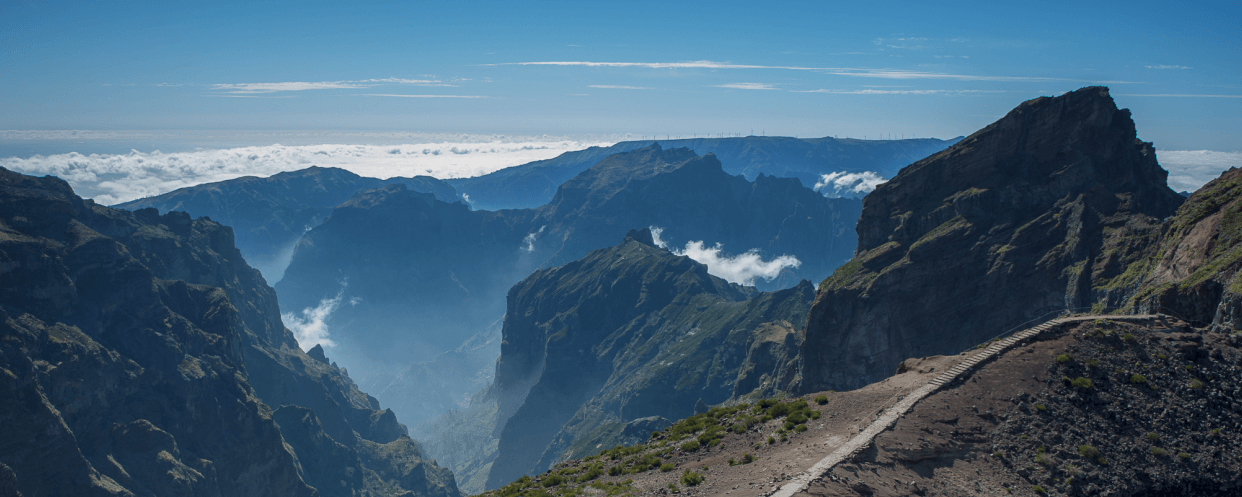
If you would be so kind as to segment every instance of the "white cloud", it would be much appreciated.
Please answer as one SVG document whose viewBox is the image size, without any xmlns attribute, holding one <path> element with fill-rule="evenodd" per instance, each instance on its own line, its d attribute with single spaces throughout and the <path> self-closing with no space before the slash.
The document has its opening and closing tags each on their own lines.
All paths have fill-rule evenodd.
<svg viewBox="0 0 1242 497">
<path fill-rule="evenodd" d="M 327 320 L 330 316 L 341 304 L 346 284 L 342 283 L 342 287 L 336 296 L 332 298 L 322 299 L 317 307 L 303 309 L 300 316 L 293 313 L 282 313 L 281 317 L 286 327 L 293 332 L 301 348 L 305 351 L 310 349 L 317 345 L 321 345 L 326 348 L 333 347 L 337 344 L 329 338 L 329 332 Z"/>
<path fill-rule="evenodd" d="M 250 83 L 238 83 L 214 84 L 210 85 L 213 90 L 235 94 L 254 94 L 295 91 L 343 89 L 358 89 L 387 84 L 393 84 L 423 86 L 456 86 L 437 80 L 423 80 L 391 78 L 344 81 L 294 82 Z"/>
<path fill-rule="evenodd" d="M 514 137 L 452 135 L 457 141 L 388 145 L 355 145 L 333 144 L 292 146 L 274 145 L 219 149 L 207 149 L 173 153 L 132 151 L 127 154 L 88 154 L 72 153 L 44 156 L 0 158 L 0 167 L 30 175 L 53 175 L 68 181 L 79 195 L 110 205 L 203 183 L 223 181 L 243 176 L 269 176 L 280 172 L 297 170 L 312 166 L 339 167 L 363 176 L 386 178 L 397 176 L 429 175 L 439 178 L 471 177 L 593 146 L 609 146 L 616 142 L 542 137 Z"/>
<path fill-rule="evenodd" d="M 749 286 L 753 286 L 756 279 L 761 278 L 770 281 L 778 276 L 783 269 L 800 267 L 801 262 L 794 256 L 782 255 L 765 262 L 755 248 L 744 253 L 732 256 L 725 255 L 722 250 L 722 245 L 718 243 L 712 247 L 706 247 L 703 241 L 688 241 L 684 250 L 670 249 L 673 254 L 686 257 L 708 266 L 708 273 L 732 283 Z M 650 227 L 655 244 L 662 248 L 668 248 L 667 242 L 661 239 L 662 228 Z"/>
<path fill-rule="evenodd" d="M 885 183 L 886 179 L 871 171 L 865 171 L 860 173 L 837 172 L 821 175 L 821 179 L 814 185 L 813 190 L 818 191 L 829 197 L 859 197 L 864 196 L 872 191 L 880 184 Z"/>
<path fill-rule="evenodd" d="M 486 96 L 468 95 L 443 95 L 421 94 L 358 94 L 361 96 L 395 97 L 406 98 L 455 98 L 472 99 L 491 98 Z"/>
<path fill-rule="evenodd" d="M 1168 186 L 1178 192 L 1185 191 L 1194 192 L 1208 182 L 1220 176 L 1222 172 L 1232 167 L 1242 167 L 1242 152 L 1223 152 L 1206 150 L 1188 151 L 1166 151 L 1157 151 L 1158 162 L 1169 172 L 1168 181 Z"/>
<path fill-rule="evenodd" d="M 713 86 L 723 88 L 750 90 L 776 90 L 777 88 L 770 84 L 758 83 L 728 83 L 730 84 L 712 85 Z"/>
<path fill-rule="evenodd" d="M 634 86 L 614 85 L 589 85 L 588 87 L 592 88 L 605 89 L 618 89 L 641 90 L 650 90 L 655 88 Z"/>
<path fill-rule="evenodd" d="M 837 94 L 862 95 L 921 95 L 944 94 L 996 93 L 1006 93 L 1009 91 L 1001 90 L 879 90 L 873 89 L 851 90 L 840 90 L 819 89 L 815 90 L 790 90 L 796 93 L 814 93 Z"/>
<path fill-rule="evenodd" d="M 1147 65 L 1146 68 L 1151 69 L 1159 69 L 1163 70 L 1168 69 L 1191 69 L 1190 67 L 1179 65 Z"/>
<path fill-rule="evenodd" d="M 886 79 L 929 79 L 971 81 L 1021 82 L 1079 82 L 1120 84 L 1133 83 L 1128 81 L 1099 81 L 1044 77 L 976 75 L 940 73 L 897 69 L 845 68 L 837 67 L 774 66 L 764 65 L 734 64 L 704 60 L 681 62 L 605 62 L 583 61 L 545 61 L 506 63 L 495 65 L 551 66 L 606 67 L 666 69 L 763 69 L 811 71 L 834 75 Z"/>
<path fill-rule="evenodd" d="M 1242 98 L 1242 95 L 1212 94 L 1117 94 L 1117 96 L 1144 97 L 1164 97 L 1187 98 Z"/>
</svg>

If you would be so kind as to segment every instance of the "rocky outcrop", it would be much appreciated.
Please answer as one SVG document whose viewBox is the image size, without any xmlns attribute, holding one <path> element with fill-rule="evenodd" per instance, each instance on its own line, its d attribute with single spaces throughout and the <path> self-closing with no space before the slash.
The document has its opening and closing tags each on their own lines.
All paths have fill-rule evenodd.
<svg viewBox="0 0 1242 497">
<path fill-rule="evenodd" d="M 581 260 L 537 272 L 513 287 L 509 294 L 501 356 L 497 364 L 496 385 L 503 428 L 487 485 L 490 489 L 530 472 L 538 473 L 565 458 L 585 456 L 601 445 L 612 446 L 632 439 L 634 430 L 655 425 L 662 419 L 677 419 L 693 414 L 697 403 L 719 404 L 735 395 L 739 370 L 764 367 L 747 364 L 757 331 L 778 322 L 801 322 L 812 297 L 812 286 L 805 281 L 793 288 L 764 294 L 708 275 L 706 266 L 656 246 L 649 229 L 631 231 L 620 246 L 594 251 Z"/>
<path fill-rule="evenodd" d="M 411 491 L 419 494 L 458 495 L 451 476 L 402 446 L 413 446 L 399 422 L 326 360 L 305 355 L 281 322 L 274 291 L 241 258 L 228 228 L 178 212 L 161 215 L 154 208 L 131 212 L 99 206 L 76 197 L 66 184 L 54 178 L 34 178 L 0 170 L 0 218 L 4 223 L 2 268 L 4 326 L 3 365 L 14 400 L 5 411 L 6 428 L 2 461 L 13 469 L 24 494 L 90 493 L 92 487 L 111 493 L 216 495 L 279 494 L 314 494 L 300 460 L 312 461 L 320 455 L 302 451 L 334 445 L 286 443 L 268 406 L 296 405 L 315 414 L 316 437 L 352 450 L 373 445 L 393 447 L 360 468 L 358 479 L 320 489 L 320 495 L 388 495 Z M 395 464 L 426 468 L 426 473 L 440 475 L 423 487 L 401 487 L 397 477 L 367 468 Z M 33 443 L 43 433 L 55 433 L 56 443 Z"/>
<path fill-rule="evenodd" d="M 1166 225 L 1159 243 L 1153 246 L 1149 257 L 1131 264 L 1125 273 L 1113 281 L 1105 282 L 1105 286 L 1130 290 L 1126 305 L 1137 312 L 1161 312 L 1176 315 L 1198 326 L 1207 326 L 1220 331 L 1242 329 L 1242 281 L 1238 274 L 1242 261 L 1242 169 L 1232 168 L 1194 193 Z"/>
<path fill-rule="evenodd" d="M 164 213 L 176 211 L 186 212 L 195 217 L 207 217 L 234 229 L 236 244 L 250 265 L 260 270 L 271 284 L 280 280 L 292 254 L 295 244 L 307 230 L 321 223 L 333 208 L 359 191 L 391 184 L 403 184 L 413 190 L 429 193 L 446 202 L 455 202 L 458 194 L 449 184 L 424 175 L 411 178 L 396 177 L 384 180 L 359 176 L 343 169 L 313 166 L 302 170 L 281 173 L 264 178 L 250 176 L 183 188 L 164 194 L 123 203 L 114 207 L 132 210 L 155 208 Z"/>
<path fill-rule="evenodd" d="M 1173 214 L 1183 199 L 1165 185 L 1167 173 L 1157 164 L 1152 144 L 1139 141 L 1129 111 L 1116 107 L 1106 88 L 1089 87 L 1054 98 L 1045 97 L 1025 102 L 999 120 L 944 151 L 909 166 L 866 197 L 858 225 L 859 245 L 854 258 L 821 283 L 808 319 L 797 388 L 803 391 L 860 387 L 891 374 L 903 358 L 961 351 L 1022 323 L 1051 312 L 1090 307 L 1111 295 L 1098 284 L 1122 275 L 1129 265 L 1144 258 L 1161 231 L 1161 220 Z"/>
<path fill-rule="evenodd" d="M 103 208 L 74 196 L 67 184 L 53 177 L 33 178 L 0 170 L 0 242 L 4 270 L 0 275 L 0 336 L 0 416 L 6 429 L 0 431 L 0 461 L 12 469 L 22 495 L 315 495 L 315 490 L 303 483 L 267 407 L 259 401 L 247 383 L 241 345 L 241 316 L 221 289 L 159 278 L 109 235 L 153 231 L 126 212 Z"/>
</svg>

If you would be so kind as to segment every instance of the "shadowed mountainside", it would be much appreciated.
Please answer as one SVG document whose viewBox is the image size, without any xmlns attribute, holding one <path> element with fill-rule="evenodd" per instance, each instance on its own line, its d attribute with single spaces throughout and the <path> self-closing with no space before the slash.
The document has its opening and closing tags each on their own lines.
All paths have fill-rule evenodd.
<svg viewBox="0 0 1242 497">
<path fill-rule="evenodd" d="M 384 180 L 359 176 L 343 169 L 313 166 L 302 170 L 280 173 L 264 178 L 250 176 L 182 188 L 165 194 L 127 202 L 114 207 L 130 210 L 156 207 L 161 213 L 184 211 L 195 217 L 205 216 L 234 229 L 237 245 L 250 265 L 260 270 L 270 283 L 280 280 L 292 254 L 295 244 L 306 231 L 322 222 L 332 209 L 361 190 L 376 188 L 391 184 L 404 184 L 412 190 L 434 194 L 441 201 L 454 202 L 458 193 L 446 183 L 428 176 L 418 176 L 411 178 L 396 177 Z"/>
<path fill-rule="evenodd" d="M 592 454 L 600 444 L 610 447 L 667 426 L 667 420 L 689 416 L 702 403 L 716 404 L 746 394 L 771 393 L 779 375 L 793 372 L 787 363 L 772 360 L 772 351 L 760 344 L 767 341 L 796 344 L 801 340 L 791 323 L 802 322 L 814 292 L 808 281 L 789 289 L 763 294 L 707 274 L 707 266 L 655 246 L 649 229 L 631 231 L 619 246 L 593 251 L 584 258 L 559 267 L 538 271 L 513 287 L 509 294 L 501 356 L 497 363 L 496 384 L 501 424 L 497 455 L 487 480 L 489 489 L 528 473 L 539 473 L 564 458 Z M 771 330 L 780 330 L 779 337 L 769 337 Z"/>
<path fill-rule="evenodd" d="M 280 320 L 274 292 L 241 258 L 228 227 L 177 212 L 161 216 L 154 208 L 131 212 L 103 207 L 78 198 L 63 181 L 0 171 L 4 295 L 1 301 L 6 338 L 0 346 L 9 397 L 0 416 L 6 420 L 0 461 L 12 468 L 20 490 L 25 494 L 260 495 L 391 495 L 411 491 L 421 495 L 459 496 L 451 474 L 423 458 L 391 411 L 378 411 L 378 402 L 359 391 L 347 377 L 324 358 L 303 353 Z M 350 478 L 336 479 L 331 475 L 344 471 Z"/>
</svg>

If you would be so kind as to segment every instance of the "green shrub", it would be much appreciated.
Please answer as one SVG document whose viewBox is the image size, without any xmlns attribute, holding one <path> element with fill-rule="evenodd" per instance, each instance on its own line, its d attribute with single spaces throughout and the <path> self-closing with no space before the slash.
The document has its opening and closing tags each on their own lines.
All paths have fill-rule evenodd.
<svg viewBox="0 0 1242 497">
<path fill-rule="evenodd" d="M 577 483 L 582 483 L 596 479 L 604 473 L 601 465 L 593 465 L 575 479 Z"/>
<path fill-rule="evenodd" d="M 1197 390 L 1204 388 L 1204 384 L 1203 381 L 1196 379 L 1192 379 L 1189 384 L 1189 388 Z"/>
<path fill-rule="evenodd" d="M 1051 466 L 1053 463 L 1053 461 L 1043 453 L 1041 453 L 1036 455 L 1035 462 L 1038 464 L 1045 466 Z"/>
<path fill-rule="evenodd" d="M 1165 360 L 1167 359 L 1167 355 L 1166 355 L 1162 353 L 1159 353 L 1155 355 L 1158 359 Z"/>
<path fill-rule="evenodd" d="M 1186 371 L 1192 371 L 1194 370 L 1194 366 L 1190 364 L 1187 364 L 1183 366 Z"/>
<path fill-rule="evenodd" d="M 681 450 L 688 452 L 692 452 L 698 450 L 700 447 L 700 443 L 696 440 L 692 440 L 685 443 L 680 446 Z"/>
<path fill-rule="evenodd" d="M 770 435 L 767 439 L 767 443 L 769 444 L 773 444 L 775 443 L 775 439 L 772 437 Z"/>
<path fill-rule="evenodd" d="M 669 487 L 671 493 L 680 493 L 680 490 L 675 483 L 670 482 L 668 486 L 668 489 Z"/>
<path fill-rule="evenodd" d="M 1097 463 L 1102 466 L 1106 466 L 1108 465 L 1108 461 L 1105 457 L 1100 457 L 1096 459 Z"/>
<path fill-rule="evenodd" d="M 1129 379 L 1130 383 L 1136 384 L 1140 384 L 1147 383 L 1147 378 L 1140 374 L 1132 374 Z"/>
<path fill-rule="evenodd" d="M 1149 432 L 1144 436 L 1150 441 L 1154 441 L 1158 439 L 1159 435 L 1153 432 Z"/>
<path fill-rule="evenodd" d="M 1056 362 L 1062 364 L 1070 362 L 1073 360 L 1072 356 L 1068 354 L 1061 354 L 1056 357 Z"/>
<path fill-rule="evenodd" d="M 564 479 L 561 475 L 557 474 L 553 474 L 543 479 L 542 484 L 543 487 L 548 488 L 557 486 L 563 483 Z"/>
<path fill-rule="evenodd" d="M 730 466 L 734 466 L 738 463 L 732 458 L 730 458 L 726 461 L 729 465 Z"/>
<path fill-rule="evenodd" d="M 787 417 L 787 421 L 792 422 L 796 424 L 802 424 L 808 422 L 808 417 L 804 413 L 800 412 L 794 412 Z"/>
<path fill-rule="evenodd" d="M 789 420 L 786 420 L 783 426 L 783 429 L 787 431 L 793 429 L 796 425 L 793 421 Z"/>
<path fill-rule="evenodd" d="M 815 420 L 819 420 L 822 416 L 821 412 L 817 411 L 812 411 L 809 415 L 810 419 Z"/>
<path fill-rule="evenodd" d="M 672 463 L 664 463 L 660 465 L 660 471 L 663 472 L 668 472 L 673 470 L 676 468 L 676 464 Z"/>
<path fill-rule="evenodd" d="M 757 458 L 753 456 L 748 453 L 744 453 L 741 460 L 741 464 L 748 464 L 756 460 Z"/>
<path fill-rule="evenodd" d="M 1089 367 L 1095 368 L 1099 367 L 1099 361 L 1095 359 L 1090 359 L 1086 361 L 1086 363 Z"/>
<path fill-rule="evenodd" d="M 1210 430 L 1210 434 L 1213 436 L 1220 436 L 1221 434 L 1221 429 L 1219 428 L 1214 428 Z"/>
<path fill-rule="evenodd" d="M 1127 342 L 1132 343 L 1137 341 L 1137 337 L 1131 333 L 1127 333 L 1122 336 L 1123 341 Z"/>
<path fill-rule="evenodd" d="M 1094 387 L 1092 380 L 1084 377 L 1079 377 L 1071 381 L 1072 386 L 1083 389 L 1090 389 Z"/>
<path fill-rule="evenodd" d="M 1047 409 L 1045 405 L 1041 404 L 1034 404 L 1033 406 L 1036 410 L 1040 411 L 1044 411 Z"/>
<path fill-rule="evenodd" d="M 1044 495 L 1047 493 L 1045 489 L 1041 486 L 1040 485 L 1037 485 L 1033 486 L 1032 491 L 1037 494 Z"/>
<path fill-rule="evenodd" d="M 799 424 L 794 427 L 794 431 L 798 433 L 804 432 L 807 431 L 808 427 L 804 424 Z"/>
<path fill-rule="evenodd" d="M 619 466 L 611 466 L 608 471 L 609 476 L 617 476 L 623 473 L 623 467 Z"/>
<path fill-rule="evenodd" d="M 822 394 L 817 396 L 814 399 L 815 402 L 820 405 L 824 405 L 828 403 L 828 397 Z"/>
<path fill-rule="evenodd" d="M 1100 454 L 1099 450 L 1089 445 L 1081 445 L 1078 449 L 1081 456 L 1085 458 L 1097 458 Z"/>
<path fill-rule="evenodd" d="M 1151 447 L 1149 452 L 1153 455 L 1162 457 L 1167 455 L 1169 453 L 1165 449 L 1157 447 Z"/>
<path fill-rule="evenodd" d="M 1191 454 L 1184 452 L 1180 452 L 1178 455 L 1179 458 L 1183 460 L 1188 460 L 1191 458 Z"/>
<path fill-rule="evenodd" d="M 683 474 L 680 480 L 683 485 L 690 486 L 695 486 L 701 483 L 704 478 L 702 474 L 696 472 L 692 472 L 688 468 Z"/>
</svg>

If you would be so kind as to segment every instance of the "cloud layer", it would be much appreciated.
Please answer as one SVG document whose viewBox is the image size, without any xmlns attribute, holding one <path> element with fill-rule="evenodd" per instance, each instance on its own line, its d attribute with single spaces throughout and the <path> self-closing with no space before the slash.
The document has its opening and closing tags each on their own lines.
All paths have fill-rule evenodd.
<svg viewBox="0 0 1242 497">
<path fill-rule="evenodd" d="M 1223 152 L 1204 150 L 1195 151 L 1157 151 L 1158 162 L 1169 172 L 1168 181 L 1168 186 L 1178 192 L 1185 191 L 1194 192 L 1208 182 L 1218 177 L 1226 170 L 1232 167 L 1242 167 L 1242 152 Z"/>
<path fill-rule="evenodd" d="M 397 176 L 429 175 L 439 178 L 470 177 L 596 145 L 607 146 L 613 142 L 596 142 L 567 139 L 534 139 L 519 141 L 492 138 L 492 141 L 469 141 L 392 145 L 353 145 L 333 144 L 292 146 L 276 145 L 190 151 L 173 153 L 132 151 L 127 154 L 88 154 L 72 153 L 24 158 L 13 157 L 0 159 L 0 167 L 31 175 L 53 175 L 68 181 L 79 195 L 107 205 L 160 194 L 183 187 L 247 176 L 267 176 L 281 172 L 302 169 L 313 165 L 342 168 L 363 176 L 386 178 Z"/>
<path fill-rule="evenodd" d="M 876 186 L 888 180 L 871 171 L 865 171 L 860 173 L 837 172 L 821 175 L 821 179 L 814 185 L 813 189 L 829 197 L 861 197 L 871 192 Z"/>
<path fill-rule="evenodd" d="M 683 250 L 669 249 L 673 253 L 680 256 L 686 256 L 708 267 L 708 273 L 736 284 L 754 286 L 755 280 L 761 278 L 770 281 L 779 275 L 783 269 L 799 267 L 801 263 L 795 256 L 782 255 L 765 262 L 755 248 L 744 253 L 732 256 L 723 253 L 721 243 L 708 248 L 703 241 L 689 241 Z M 663 229 L 656 227 L 650 227 L 655 244 L 662 248 L 668 248 L 668 243 L 660 238 Z"/>
<path fill-rule="evenodd" d="M 293 332 L 301 348 L 305 351 L 310 349 L 317 345 L 321 345 L 325 348 L 333 347 L 337 344 L 329 338 L 329 331 L 326 319 L 339 307 L 343 299 L 344 285 L 341 290 L 334 298 L 321 300 L 317 307 L 303 309 L 300 316 L 294 313 L 282 313 L 281 317 L 286 327 Z"/>
</svg>

